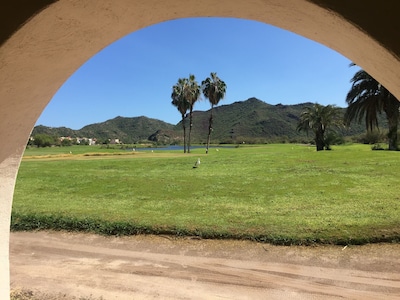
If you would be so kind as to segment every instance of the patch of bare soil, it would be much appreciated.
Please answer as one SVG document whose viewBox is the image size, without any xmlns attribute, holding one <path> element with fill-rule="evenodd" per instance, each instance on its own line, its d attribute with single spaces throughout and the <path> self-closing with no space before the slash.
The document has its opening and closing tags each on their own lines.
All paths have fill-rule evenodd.
<svg viewBox="0 0 400 300">
<path fill-rule="evenodd" d="M 292 247 L 276 246 L 246 241 L 205 240 L 159 236 L 106 237 L 95 235 L 58 232 L 12 232 L 10 241 L 11 289 L 15 291 L 29 291 L 37 295 L 47 295 L 43 299 L 136 299 L 400 299 L 400 244 L 380 244 L 342 247 L 336 246 Z"/>
</svg>

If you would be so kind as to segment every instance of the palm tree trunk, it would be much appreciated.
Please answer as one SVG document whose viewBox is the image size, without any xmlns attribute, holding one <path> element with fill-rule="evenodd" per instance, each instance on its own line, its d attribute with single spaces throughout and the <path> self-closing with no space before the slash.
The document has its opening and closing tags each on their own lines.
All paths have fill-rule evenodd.
<svg viewBox="0 0 400 300">
<path fill-rule="evenodd" d="M 190 120 L 189 130 L 188 143 L 187 152 L 190 153 L 191 137 L 191 133 L 193 124 L 192 119 L 193 106 L 190 107 L 189 122 Z"/>
<path fill-rule="evenodd" d="M 389 150 L 398 150 L 397 136 L 398 122 L 398 118 L 394 117 L 390 118 L 388 118 L 388 123 L 389 131 L 387 137 L 388 135 L 388 142 Z"/>
<path fill-rule="evenodd" d="M 397 133 L 399 118 L 399 110 L 400 104 L 398 100 L 393 97 L 393 99 L 391 96 L 387 102 L 385 108 L 384 108 L 386 115 L 388 123 L 388 127 L 389 131 L 387 137 L 388 135 L 388 142 L 389 150 L 398 150 L 398 142 Z"/>
<path fill-rule="evenodd" d="M 316 133 L 316 140 L 315 138 L 316 146 L 316 150 L 319 151 L 324 150 L 325 143 L 324 142 L 324 131 L 322 129 L 318 129 Z"/>
<path fill-rule="evenodd" d="M 209 121 L 209 127 L 207 140 L 206 153 L 207 155 L 208 153 L 211 137 L 211 135 L 213 128 L 212 129 L 213 118 L 213 104 L 211 107 L 211 111 Z"/>
<path fill-rule="evenodd" d="M 185 121 L 184 114 L 182 114 L 182 119 L 183 135 L 184 151 L 185 154 L 186 152 L 186 130 Z"/>
</svg>

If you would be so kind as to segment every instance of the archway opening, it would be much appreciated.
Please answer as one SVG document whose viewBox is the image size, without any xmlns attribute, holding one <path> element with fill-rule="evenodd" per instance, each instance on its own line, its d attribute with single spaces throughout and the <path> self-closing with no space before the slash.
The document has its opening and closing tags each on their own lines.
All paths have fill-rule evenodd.
<svg viewBox="0 0 400 300">
<path fill-rule="evenodd" d="M 132 117 L 137 116 L 145 116 L 176 124 L 180 121 L 180 115 L 172 105 L 170 96 L 172 87 L 179 78 L 194 74 L 199 83 L 215 71 L 228 85 L 227 94 L 220 104 L 224 105 L 254 97 L 272 105 L 280 103 L 285 105 L 309 102 L 334 105 L 345 107 L 345 97 L 350 85 L 349 81 L 355 70 L 349 68 L 350 60 L 322 45 L 285 30 L 256 21 L 227 18 L 191 18 L 170 21 L 150 26 L 135 32 L 115 42 L 95 55 L 74 73 L 57 92 L 36 124 L 52 127 L 67 127 L 76 130 L 90 124 L 102 122 L 118 116 Z M 204 111 L 211 107 L 207 100 L 202 97 L 196 104 L 195 109 Z"/>
</svg>

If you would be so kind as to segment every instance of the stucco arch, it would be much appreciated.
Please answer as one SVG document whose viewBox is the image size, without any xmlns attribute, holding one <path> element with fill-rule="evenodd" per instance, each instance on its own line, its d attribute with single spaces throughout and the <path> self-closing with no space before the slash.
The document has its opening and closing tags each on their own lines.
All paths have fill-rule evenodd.
<svg viewBox="0 0 400 300">
<path fill-rule="evenodd" d="M 259 21 L 289 30 L 325 45 L 341 53 L 364 68 L 400 99 L 400 70 L 397 14 L 399 1 L 389 1 L 384 4 L 383 9 L 377 9 L 378 1 L 354 0 L 351 4 L 330 0 L 191 0 L 171 0 L 167 1 L 151 0 L 40 0 L 35 1 L 17 0 L 6 5 L 0 14 L 6 26 L 2 26 L 0 38 L 0 139 L 2 143 L 0 150 L 0 279 L 0 299 L 9 299 L 9 230 L 10 216 L 15 180 L 21 158 L 29 135 L 37 119 L 51 98 L 68 77 L 93 55 L 116 40 L 134 31 L 150 25 L 169 20 L 186 17 L 234 17 Z M 356 10 L 361 7 L 366 14 L 361 14 Z M 375 18 L 369 19 L 372 13 Z"/>
</svg>

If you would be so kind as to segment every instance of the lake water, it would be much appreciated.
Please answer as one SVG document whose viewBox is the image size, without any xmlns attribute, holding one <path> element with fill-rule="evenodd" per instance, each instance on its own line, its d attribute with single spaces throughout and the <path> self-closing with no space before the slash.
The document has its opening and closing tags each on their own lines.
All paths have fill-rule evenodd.
<svg viewBox="0 0 400 300">
<path fill-rule="evenodd" d="M 184 147 L 183 146 L 175 145 L 169 145 L 171 146 L 161 147 L 157 147 L 139 148 L 134 149 L 137 151 L 151 151 L 170 150 L 168 151 L 174 150 L 178 150 L 183 151 L 184 149 Z M 216 148 L 233 148 L 233 146 L 210 146 L 209 149 Z M 204 145 L 202 146 L 191 146 L 190 149 L 206 149 L 206 146 Z M 129 151 L 133 151 L 132 147 L 126 150 Z"/>
</svg>

